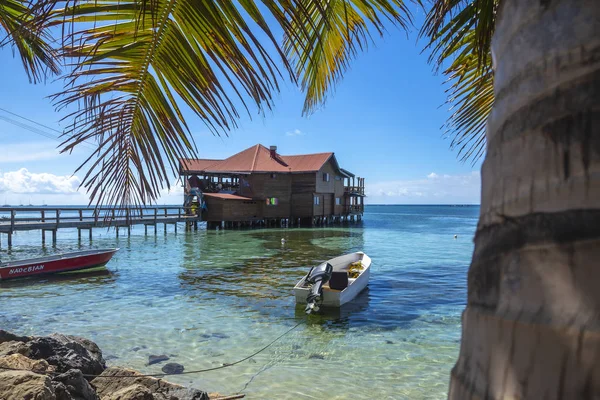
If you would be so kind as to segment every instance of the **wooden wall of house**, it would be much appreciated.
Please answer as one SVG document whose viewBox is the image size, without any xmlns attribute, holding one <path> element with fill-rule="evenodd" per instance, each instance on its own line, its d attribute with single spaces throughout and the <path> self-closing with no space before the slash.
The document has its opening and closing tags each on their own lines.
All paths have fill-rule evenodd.
<svg viewBox="0 0 600 400">
<path fill-rule="evenodd" d="M 338 181 L 334 178 L 339 175 L 331 158 L 327 163 L 324 164 L 317 174 L 316 181 L 316 193 L 334 193 L 336 188 L 336 182 L 341 182 L 343 191 L 343 181 Z M 325 173 L 329 173 L 329 181 L 324 181 L 323 177 Z"/>
<path fill-rule="evenodd" d="M 344 185 L 344 180 L 337 170 L 333 161 L 329 160 L 321 169 L 317 174 L 316 185 L 316 193 L 324 194 L 323 199 L 325 206 L 319 215 L 340 215 L 344 213 L 345 208 Z M 324 181 L 323 177 L 325 173 L 329 173 L 329 181 Z M 340 204 L 336 206 L 336 198 L 340 198 Z M 316 205 L 315 210 L 318 208 Z"/>
<path fill-rule="evenodd" d="M 326 215 L 325 210 L 325 199 L 326 195 L 321 193 L 315 193 L 313 199 L 313 215 L 316 216 L 324 216 Z M 314 197 L 319 197 L 319 204 L 314 204 Z"/>
<path fill-rule="evenodd" d="M 264 173 L 256 173 L 248 176 L 248 182 L 253 193 L 253 197 L 257 199 L 271 197 L 275 197 L 289 200 L 291 197 L 291 187 L 292 177 L 290 174 Z"/>
<path fill-rule="evenodd" d="M 313 192 L 308 193 L 296 193 L 292 194 L 292 200 L 291 204 L 292 210 L 292 218 L 301 218 L 312 217 L 314 212 L 313 207 L 313 203 L 314 201 L 313 196 Z"/>
<path fill-rule="evenodd" d="M 301 173 L 299 174 L 292 174 L 291 192 L 294 194 L 304 194 L 308 193 L 313 194 L 316 190 L 316 173 Z"/>
<path fill-rule="evenodd" d="M 255 201 L 234 200 L 230 199 L 221 199 L 208 196 L 204 196 L 208 210 L 203 213 L 203 220 L 208 221 L 249 221 L 263 219 L 260 213 L 261 209 L 259 202 Z"/>
<path fill-rule="evenodd" d="M 292 176 L 289 174 L 267 173 L 257 173 L 249 176 L 248 181 L 253 194 L 253 198 L 260 203 L 261 214 L 266 218 L 286 218 L 290 216 L 291 212 L 291 196 Z M 266 205 L 266 198 L 278 198 L 278 205 Z"/>
</svg>

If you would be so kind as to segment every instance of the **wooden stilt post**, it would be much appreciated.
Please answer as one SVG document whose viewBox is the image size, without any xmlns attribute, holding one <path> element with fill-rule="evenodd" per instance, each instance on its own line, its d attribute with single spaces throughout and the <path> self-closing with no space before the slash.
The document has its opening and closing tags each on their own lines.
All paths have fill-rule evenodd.
<svg viewBox="0 0 600 400">
<path fill-rule="evenodd" d="M 78 234 L 78 240 L 80 243 L 81 239 L 81 228 L 77 228 Z"/>
<path fill-rule="evenodd" d="M 42 242 L 42 246 L 45 246 L 45 231 L 46 230 L 42 229 L 41 234 Z"/>
<path fill-rule="evenodd" d="M 8 248 L 11 248 L 12 246 L 12 232 L 8 232 L 8 241 L 7 239 L 8 244 Z"/>
<path fill-rule="evenodd" d="M 57 230 L 55 229 L 56 230 L 52 230 L 52 238 L 53 246 L 56 246 L 57 238 Z"/>
<path fill-rule="evenodd" d="M 92 227 L 90 227 L 89 230 L 89 241 L 92 242 L 92 236 L 93 238 L 92 231 Z"/>
</svg>

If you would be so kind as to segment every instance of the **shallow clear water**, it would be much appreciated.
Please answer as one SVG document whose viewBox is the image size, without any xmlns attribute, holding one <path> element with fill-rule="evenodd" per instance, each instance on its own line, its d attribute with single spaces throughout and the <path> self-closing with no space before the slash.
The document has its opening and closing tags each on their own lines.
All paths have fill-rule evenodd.
<svg viewBox="0 0 600 400">
<path fill-rule="evenodd" d="M 253 359 L 225 369 L 196 375 L 171 376 L 169 380 L 206 390 L 230 394 L 242 391 L 250 399 L 441 399 L 446 397 L 450 370 L 459 352 L 460 314 L 466 301 L 466 278 L 479 207 L 442 206 L 367 206 L 363 223 L 345 227 L 306 229 L 281 229 L 183 232 L 183 225 L 176 235 L 171 226 L 166 236 L 160 226 L 157 235 L 144 236 L 143 227 L 134 227 L 130 239 L 102 229 L 95 231 L 92 245 L 85 239 L 78 245 L 76 230 L 59 231 L 57 247 L 40 248 L 40 232 L 19 233 L 13 237 L 13 250 L 0 249 L 0 259 L 17 259 L 79 248 L 121 247 L 104 272 L 0 283 L 0 327 L 22 334 L 42 335 L 56 331 L 88 337 L 99 344 L 110 365 L 128 366 L 149 373 L 160 373 L 161 364 L 146 366 L 149 354 L 166 354 L 189 370 L 218 366 L 243 358 L 264 346 L 300 321 L 301 325 Z M 291 288 L 308 271 L 308 267 L 340 254 L 363 249 L 373 260 L 369 287 L 356 300 L 337 311 L 306 317 L 301 308 L 296 308 Z"/>
</svg>

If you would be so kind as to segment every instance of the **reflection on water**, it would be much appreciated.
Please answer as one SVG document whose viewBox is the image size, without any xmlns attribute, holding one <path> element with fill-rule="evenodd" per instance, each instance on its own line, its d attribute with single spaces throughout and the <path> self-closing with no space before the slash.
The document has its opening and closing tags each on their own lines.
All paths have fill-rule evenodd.
<svg viewBox="0 0 600 400">
<path fill-rule="evenodd" d="M 0 281 L 0 288 L 16 288 L 20 287 L 29 288 L 33 285 L 45 285 L 52 284 L 58 286 L 62 285 L 67 286 L 72 289 L 78 285 L 98 285 L 115 283 L 118 274 L 112 272 L 104 267 L 94 269 L 47 275 L 42 275 L 12 280 Z"/>
<path fill-rule="evenodd" d="M 295 309 L 295 318 L 297 322 L 305 321 L 307 325 L 318 325 L 333 330 L 337 329 L 343 331 L 347 331 L 350 327 L 359 328 L 370 324 L 369 319 L 366 313 L 368 309 L 370 297 L 369 296 L 369 288 L 367 287 L 350 302 L 345 304 L 338 308 L 332 307 L 323 307 L 316 313 L 306 314 L 305 309 L 305 304 L 296 304 Z"/>
<path fill-rule="evenodd" d="M 121 247 L 104 272 L 87 275 L 48 277 L 0 284 L 0 327 L 24 334 L 44 334 L 57 331 L 89 337 L 101 346 L 111 365 L 123 365 L 154 373 L 160 372 L 161 365 L 146 366 L 149 354 L 166 354 L 189 370 L 218 366 L 246 357 L 301 321 L 301 325 L 258 356 L 228 369 L 204 374 L 172 377 L 172 381 L 194 385 L 205 390 L 233 393 L 243 390 L 247 399 L 336 399 L 359 398 L 398 399 L 444 399 L 450 371 L 457 353 L 460 334 L 460 314 L 465 302 L 466 273 L 472 249 L 471 240 L 477 219 L 477 207 L 367 207 L 364 224 L 331 228 L 183 232 L 143 236 L 143 227 L 134 228 L 130 238 L 114 238 L 114 232 L 95 232 L 92 247 Z M 343 307 L 308 316 L 297 306 L 291 289 L 310 267 L 338 255 L 363 249 L 373 260 L 369 288 Z M 12 253 L 0 248 L 0 258 L 27 258 L 54 252 L 53 248 L 40 249 L 39 232 L 19 233 Z M 76 231 L 59 231 L 57 250 L 64 251 L 89 247 L 87 241 L 78 244 Z"/>
</svg>

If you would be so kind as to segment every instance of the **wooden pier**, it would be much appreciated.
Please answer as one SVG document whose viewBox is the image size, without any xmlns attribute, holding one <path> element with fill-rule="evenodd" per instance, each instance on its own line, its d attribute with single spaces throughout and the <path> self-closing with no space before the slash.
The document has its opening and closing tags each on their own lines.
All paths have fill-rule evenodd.
<svg viewBox="0 0 600 400">
<path fill-rule="evenodd" d="M 116 236 L 119 237 L 119 228 L 127 228 L 128 236 L 133 225 L 144 225 L 146 235 L 149 226 L 153 227 L 155 233 L 158 224 L 163 224 L 165 233 L 169 224 L 174 225 L 176 232 L 178 223 L 183 222 L 187 228 L 196 227 L 201 218 L 195 215 L 190 215 L 189 210 L 183 207 L 171 206 L 161 207 L 133 208 L 114 208 L 66 207 L 62 208 L 46 207 L 0 207 L 0 234 L 6 234 L 8 247 L 12 247 L 12 234 L 18 231 L 41 230 L 42 245 L 46 240 L 46 233 L 50 232 L 52 236 L 52 243 L 56 244 L 58 230 L 69 228 L 78 230 L 78 238 L 82 238 L 82 231 L 87 230 L 91 242 L 92 232 L 94 228 L 115 228 Z"/>
</svg>

